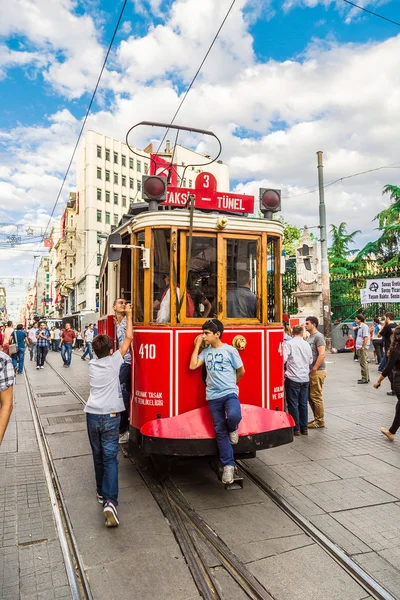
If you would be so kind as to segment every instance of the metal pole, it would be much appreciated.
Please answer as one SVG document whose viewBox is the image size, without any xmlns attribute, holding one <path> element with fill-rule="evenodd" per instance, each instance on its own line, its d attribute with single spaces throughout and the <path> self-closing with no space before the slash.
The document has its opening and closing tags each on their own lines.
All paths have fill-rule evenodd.
<svg viewBox="0 0 400 600">
<path fill-rule="evenodd" d="M 324 333 L 327 348 L 331 350 L 332 344 L 331 313 L 330 290 L 329 269 L 327 239 L 326 213 L 324 197 L 324 188 L 322 151 L 317 151 L 318 162 L 317 166 L 318 172 L 319 194 L 319 208 L 320 230 L 321 252 L 321 268 L 322 290 L 323 316 L 323 321 Z"/>
</svg>

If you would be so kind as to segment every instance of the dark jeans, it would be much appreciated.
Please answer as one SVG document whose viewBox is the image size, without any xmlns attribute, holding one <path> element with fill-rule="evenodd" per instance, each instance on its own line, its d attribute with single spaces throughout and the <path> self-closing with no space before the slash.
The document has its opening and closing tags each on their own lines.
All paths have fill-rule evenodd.
<svg viewBox="0 0 400 600">
<path fill-rule="evenodd" d="M 229 465 L 234 466 L 234 452 L 229 437 L 229 433 L 236 430 L 242 418 L 241 413 L 241 409 L 239 400 L 237 394 L 228 394 L 228 395 L 217 399 L 208 401 L 208 405 L 212 416 L 220 459 L 223 466 Z"/>
<path fill-rule="evenodd" d="M 48 351 L 48 347 L 46 346 L 37 345 L 37 358 L 36 363 L 37 361 L 37 366 L 44 366 L 44 362 L 45 362 Z"/>
<path fill-rule="evenodd" d="M 18 373 L 22 373 L 23 371 L 24 364 L 25 348 L 17 348 L 17 353 L 13 355 L 12 360 L 14 368 L 18 366 Z"/>
<path fill-rule="evenodd" d="M 387 361 L 387 357 L 385 352 L 384 351 L 382 358 L 382 359 L 378 367 L 378 371 L 381 372 L 385 368 Z"/>
<path fill-rule="evenodd" d="M 82 358 L 85 358 L 89 353 L 89 357 L 91 361 L 93 358 L 92 346 L 92 342 L 86 342 L 86 348 L 84 354 L 83 352 Z"/>
<path fill-rule="evenodd" d="M 120 429 L 120 434 L 125 433 L 129 428 L 129 412 L 130 406 L 131 384 L 131 364 L 124 362 L 121 367 L 119 377 L 125 409 L 121 414 Z"/>
<path fill-rule="evenodd" d="M 59 339 L 57 340 L 52 341 L 54 342 L 54 351 L 59 352 L 60 348 L 60 341 Z"/>
<path fill-rule="evenodd" d="M 61 351 L 62 357 L 64 364 L 69 365 L 71 364 L 72 352 L 72 342 L 64 342 Z"/>
<path fill-rule="evenodd" d="M 337 353 L 353 353 L 353 350 L 348 348 L 341 348 L 343 349 L 339 349 L 338 348 Z"/>
<path fill-rule="evenodd" d="M 372 341 L 374 349 L 376 353 L 377 363 L 380 364 L 382 360 L 383 356 L 383 340 L 381 339 L 373 339 Z"/>
<path fill-rule="evenodd" d="M 87 412 L 87 428 L 93 456 L 94 464 L 97 493 L 103 497 L 103 504 L 110 500 L 116 507 L 118 504 L 118 463 L 119 441 L 119 430 L 120 416 L 118 412 L 116 416 L 91 414 Z"/>
<path fill-rule="evenodd" d="M 301 430 L 304 431 L 308 429 L 308 404 L 309 382 L 296 382 L 287 378 L 285 380 L 285 390 L 289 413 L 293 418 L 295 422 L 294 430 L 297 431 Z"/>
</svg>

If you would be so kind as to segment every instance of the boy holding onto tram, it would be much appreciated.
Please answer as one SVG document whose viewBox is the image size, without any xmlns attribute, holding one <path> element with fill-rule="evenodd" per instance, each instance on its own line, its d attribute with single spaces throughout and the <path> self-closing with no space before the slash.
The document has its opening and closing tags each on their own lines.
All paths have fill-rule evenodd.
<svg viewBox="0 0 400 600">
<path fill-rule="evenodd" d="M 125 355 L 129 350 L 133 337 L 132 314 L 131 304 L 127 304 L 125 308 L 126 322 L 126 335 L 118 350 L 113 353 L 113 341 L 108 335 L 100 334 L 93 339 L 93 349 L 97 358 L 90 361 L 89 365 L 90 395 L 84 410 L 87 414 L 87 429 L 93 455 L 98 502 L 102 504 L 106 527 L 114 527 L 119 525 L 119 520 L 117 512 L 118 500 L 118 460 L 120 415 L 125 409 L 119 378 L 121 365 L 123 364 Z"/>
<path fill-rule="evenodd" d="M 212 319 L 205 322 L 202 327 L 203 334 L 198 336 L 196 340 L 190 363 L 190 369 L 194 370 L 205 364 L 207 370 L 206 389 L 206 397 L 213 421 L 220 458 L 223 468 L 222 483 L 227 484 L 232 483 L 234 478 L 234 455 L 232 445 L 238 444 L 239 438 L 237 429 L 242 417 L 238 393 L 238 388 L 237 384 L 245 372 L 242 361 L 237 350 L 228 344 L 222 343 L 221 339 L 224 329 L 222 322 L 216 319 Z M 207 342 L 207 347 L 200 353 L 200 348 L 203 341 Z"/>
</svg>

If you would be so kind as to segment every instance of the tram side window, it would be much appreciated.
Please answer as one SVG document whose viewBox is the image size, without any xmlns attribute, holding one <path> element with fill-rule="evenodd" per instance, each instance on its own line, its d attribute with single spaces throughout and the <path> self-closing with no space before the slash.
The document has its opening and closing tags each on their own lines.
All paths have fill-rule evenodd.
<svg viewBox="0 0 400 600">
<path fill-rule="evenodd" d="M 170 243 L 171 233 L 170 229 L 155 229 L 153 233 L 154 262 L 153 265 L 153 295 L 152 299 L 153 313 L 153 321 L 160 323 L 166 323 L 170 322 L 171 316 L 170 278 Z"/>
<path fill-rule="evenodd" d="M 276 270 L 278 247 L 278 240 L 275 238 L 268 238 L 267 247 L 267 300 L 268 322 L 271 323 L 276 323 L 281 321 L 281 316 L 279 313 L 279 291 L 277 288 L 277 274 Z"/>
<path fill-rule="evenodd" d="M 192 243 L 191 257 L 189 259 L 189 238 L 186 238 L 186 255 L 189 262 L 188 276 L 186 292 L 186 318 L 205 318 L 217 316 L 217 241 L 215 237 L 203 237 L 193 236 Z"/>
<path fill-rule="evenodd" d="M 141 256 L 137 257 L 138 261 L 138 268 L 137 283 L 136 306 L 134 307 L 135 315 L 135 322 L 140 323 L 144 323 L 144 273 L 143 262 L 144 261 L 140 260 Z M 145 245 L 145 235 L 144 231 L 140 231 L 137 235 L 136 242 L 137 245 Z"/>
<path fill-rule="evenodd" d="M 244 319 L 257 318 L 257 242 L 254 240 L 238 239 L 227 239 L 227 259 L 226 268 L 227 300 L 226 304 L 227 310 L 226 318 L 240 318 Z"/>
</svg>

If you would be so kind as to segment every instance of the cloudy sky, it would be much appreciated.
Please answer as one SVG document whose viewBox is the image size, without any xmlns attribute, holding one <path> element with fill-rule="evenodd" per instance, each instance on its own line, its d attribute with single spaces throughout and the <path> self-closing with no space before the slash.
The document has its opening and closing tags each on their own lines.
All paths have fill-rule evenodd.
<svg viewBox="0 0 400 600">
<path fill-rule="evenodd" d="M 326 189 L 328 224 L 346 221 L 350 231 L 361 228 L 357 248 L 377 236 L 372 218 L 390 201 L 380 193 L 385 183 L 400 184 L 400 140 L 398 119 L 400 103 L 400 28 L 350 6 L 342 0 L 237 0 L 219 38 L 183 106 L 177 123 L 214 130 L 223 142 L 223 159 L 231 169 L 231 188 L 256 194 L 259 187 L 271 186 L 283 189 L 283 215 L 291 224 L 316 226 L 318 209 L 316 150 L 324 150 L 325 183 L 378 167 L 394 166 L 339 182 Z M 39 237 L 48 221 L 123 2 L 118 0 L 0 0 L 0 276 L 31 277 L 35 255 L 43 253 L 43 247 L 31 241 Z M 87 126 L 121 140 L 129 127 L 140 120 L 169 121 L 233 0 L 129 0 Z M 400 22 L 399 0 L 358 0 L 358 4 Z M 68 192 L 74 189 L 75 173 L 72 168 L 56 214 L 61 214 Z M 9 235 L 18 235 L 25 244 L 9 248 Z"/>
</svg>

